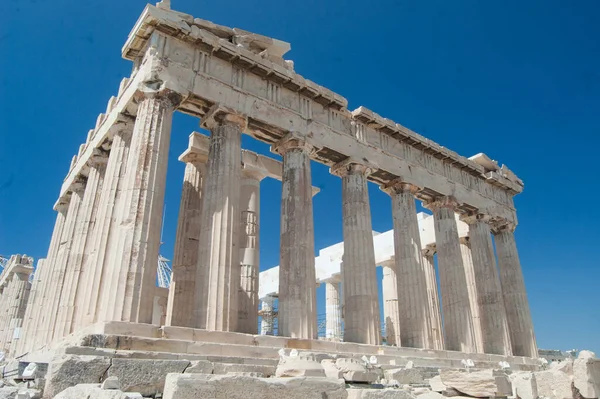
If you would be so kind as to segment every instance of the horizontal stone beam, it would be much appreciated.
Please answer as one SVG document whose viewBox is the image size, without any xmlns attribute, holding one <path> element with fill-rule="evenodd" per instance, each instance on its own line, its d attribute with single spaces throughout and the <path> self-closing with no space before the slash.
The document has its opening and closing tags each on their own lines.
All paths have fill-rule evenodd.
<svg viewBox="0 0 600 399">
<path fill-rule="evenodd" d="M 282 162 L 272 158 L 261 155 L 249 150 L 242 149 L 242 166 L 256 171 L 266 177 L 281 181 L 282 177 Z M 197 161 L 202 163 L 206 163 L 208 159 L 210 141 L 210 137 L 196 132 L 190 133 L 188 147 L 179 158 L 180 161 L 187 162 Z M 320 192 L 320 188 L 312 186 L 313 196 Z"/>
</svg>

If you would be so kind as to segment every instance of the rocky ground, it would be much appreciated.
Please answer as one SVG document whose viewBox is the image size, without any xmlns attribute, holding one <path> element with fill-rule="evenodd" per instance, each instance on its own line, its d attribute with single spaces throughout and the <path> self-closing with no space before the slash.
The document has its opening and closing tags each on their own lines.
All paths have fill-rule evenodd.
<svg viewBox="0 0 600 399">
<path fill-rule="evenodd" d="M 542 365 L 539 371 L 527 372 L 512 372 L 506 363 L 496 370 L 467 367 L 463 369 L 439 369 L 413 366 L 411 361 L 403 367 L 378 364 L 376 358 L 345 358 L 316 353 L 280 350 L 280 361 L 275 365 L 218 364 L 207 360 L 190 361 L 184 360 L 122 359 L 81 355 L 57 355 L 48 365 L 13 361 L 4 365 L 0 389 L 0 399 L 22 399 L 45 398 L 71 399 L 96 398 L 117 399 L 136 398 L 190 399 L 194 398 L 323 399 L 385 399 L 389 398 L 414 399 L 476 398 L 559 399 L 598 399 L 600 392 L 600 362 L 591 351 L 582 351 L 577 358 Z"/>
</svg>

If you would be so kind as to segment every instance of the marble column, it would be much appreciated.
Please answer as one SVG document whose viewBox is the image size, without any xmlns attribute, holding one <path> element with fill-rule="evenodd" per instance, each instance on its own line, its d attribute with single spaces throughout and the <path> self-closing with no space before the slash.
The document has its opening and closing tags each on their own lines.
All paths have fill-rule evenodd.
<svg viewBox="0 0 600 399">
<path fill-rule="evenodd" d="M 371 172 L 369 167 L 350 161 L 344 161 L 331 167 L 332 173 L 342 177 L 342 201 L 344 248 L 343 260 L 342 283 L 344 287 L 344 341 L 376 345 L 380 345 L 381 333 L 380 318 L 372 226 L 367 183 L 367 175 Z"/>
<path fill-rule="evenodd" d="M 127 164 L 127 160 L 132 137 L 133 123 L 130 122 L 117 131 L 113 137 L 108 158 L 103 186 L 100 196 L 92 247 L 86 261 L 86 269 L 89 265 L 91 273 L 88 274 L 84 284 L 85 288 L 82 292 L 83 302 L 79 320 L 77 322 L 78 327 L 84 327 L 98 321 L 108 321 L 113 320 L 112 309 L 109 305 L 117 299 L 114 294 L 116 287 L 115 282 L 121 265 L 116 263 L 116 252 L 119 244 L 118 205 L 123 190 Z"/>
<path fill-rule="evenodd" d="M 198 246 L 200 235 L 200 227 L 202 183 L 206 170 L 203 162 L 189 160 L 186 164 L 179 213 L 172 267 L 173 273 L 170 287 L 166 321 L 167 326 L 195 327 L 193 318 L 194 310 L 194 297 L 196 290 L 196 270 L 198 262 Z"/>
<path fill-rule="evenodd" d="M 82 200 L 85 187 L 85 179 L 73 184 L 72 191 L 64 227 L 62 233 L 59 246 L 55 257 L 53 257 L 51 286 L 49 287 L 48 308 L 44 311 L 48 317 L 44 322 L 45 337 L 43 342 L 47 343 L 62 336 L 57 330 L 57 319 L 61 295 L 65 294 L 64 288 L 65 278 L 69 256 L 72 250 L 74 235 L 77 223 L 77 219 Z"/>
<path fill-rule="evenodd" d="M 512 355 L 510 340 L 508 331 L 506 315 L 492 241 L 489 215 L 479 214 L 465 216 L 461 219 L 469 225 L 469 237 L 477 297 L 477 303 L 481 329 L 482 349 L 484 353 L 504 355 Z"/>
<path fill-rule="evenodd" d="M 261 172 L 245 165 L 242 170 L 240 202 L 241 220 L 239 239 L 240 239 L 240 283 L 238 295 L 238 332 L 256 334 L 258 330 L 258 306 L 260 234 L 260 182 L 266 176 Z"/>
<path fill-rule="evenodd" d="M 400 326 L 401 346 L 405 347 L 426 348 L 433 348 L 433 338 L 431 328 L 431 317 L 427 294 L 426 273 L 422 257 L 420 235 L 414 196 L 420 188 L 396 179 L 384 188 L 390 194 L 392 201 L 392 211 L 394 226 L 394 239 L 396 275 L 398 290 L 398 303 L 400 318 Z"/>
<path fill-rule="evenodd" d="M 475 274 L 471 251 L 470 243 L 468 237 L 462 237 L 460 240 L 461 251 L 467 284 L 467 288 L 472 318 L 476 352 L 480 353 L 484 353 L 483 346 L 483 342 L 480 317 L 479 313 L 478 298 L 477 290 L 475 284 Z"/>
<path fill-rule="evenodd" d="M 330 340 L 339 341 L 342 337 L 342 323 L 341 312 L 340 289 L 340 285 L 339 281 L 329 281 L 325 283 L 326 289 L 326 338 Z"/>
<path fill-rule="evenodd" d="M 471 353 L 476 352 L 471 311 L 464 267 L 461 252 L 457 225 L 455 215 L 456 201 L 451 197 L 439 197 L 425 205 L 433 211 L 436 242 L 436 248 L 438 256 L 438 266 L 440 278 L 440 285 L 444 326 L 445 348 L 449 350 Z"/>
<path fill-rule="evenodd" d="M 118 216 L 118 245 L 111 259 L 118 271 L 116 278 L 107 283 L 108 292 L 114 299 L 114 306 L 107 311 L 108 320 L 148 323 L 152 322 L 153 306 L 162 221 L 172 117 L 175 108 L 181 100 L 179 96 L 171 92 L 159 93 L 144 93 L 140 101 L 135 121 L 119 203 Z"/>
<path fill-rule="evenodd" d="M 240 283 L 239 264 L 239 245 L 238 241 L 241 151 L 241 135 L 246 126 L 246 121 L 244 117 L 213 108 L 203 119 L 203 126 L 211 131 L 206 177 L 203 182 L 203 195 L 201 211 L 198 262 L 196 280 L 194 323 L 196 327 L 216 331 L 236 331 L 238 315 L 238 288 Z"/>
<path fill-rule="evenodd" d="M 43 283 L 46 279 L 44 276 L 48 269 L 44 267 L 45 259 L 39 259 L 36 266 L 33 280 L 22 323 L 22 333 L 20 338 L 17 342 L 17 344 L 13 351 L 14 354 L 18 355 L 30 350 L 32 341 L 35 341 L 35 323 L 37 322 L 38 312 L 42 305 L 40 301 Z"/>
<path fill-rule="evenodd" d="M 398 280 L 396 272 L 396 265 L 395 260 L 382 265 L 383 269 L 382 288 L 385 325 L 386 343 L 391 346 L 401 346 L 401 337 L 400 333 L 401 329 L 400 318 L 400 313 L 398 301 Z"/>
<path fill-rule="evenodd" d="M 85 189 L 77 218 L 73 239 L 73 244 L 69 255 L 63 290 L 60 301 L 57 319 L 56 334 L 60 337 L 73 333 L 76 308 L 83 304 L 82 295 L 85 289 L 84 284 L 90 265 L 85 265 L 85 261 L 92 247 L 93 236 L 99 202 L 106 166 L 107 154 L 101 150 L 97 150 L 89 161 L 90 166 Z"/>
<path fill-rule="evenodd" d="M 31 287 L 29 280 L 29 275 L 33 272 L 33 268 L 29 262 L 31 258 L 22 257 L 23 262 L 12 266 L 10 272 L 12 275 L 8 284 L 7 293 L 3 293 L 4 298 L 3 303 L 5 307 L 4 332 L 2 342 L 2 347 L 6 355 L 15 356 L 14 352 L 16 344 L 15 339 L 15 330 L 19 331 L 18 335 L 22 334 L 20 330 L 22 326 Z"/>
<path fill-rule="evenodd" d="M 282 188 L 279 295 L 278 332 L 280 336 L 305 339 L 317 339 L 316 286 L 314 240 L 314 232 L 310 156 L 313 148 L 300 133 L 292 132 L 280 140 L 271 150 L 283 156 Z"/>
<path fill-rule="evenodd" d="M 426 280 L 428 299 L 430 314 L 431 328 L 433 340 L 433 349 L 443 350 L 445 348 L 442 324 L 437 280 L 434 262 L 434 256 L 435 250 L 431 248 L 427 248 L 422 251 L 423 258 L 423 262 L 426 272 Z"/>
<path fill-rule="evenodd" d="M 514 235 L 514 224 L 505 224 L 494 228 L 495 240 L 502 293 L 507 316 L 508 327 L 513 355 L 538 358 L 536 340 L 520 262 Z"/>
<path fill-rule="evenodd" d="M 54 261 L 57 254 L 65 224 L 68 211 L 69 202 L 59 202 L 55 208 L 57 215 L 45 263 L 47 279 L 43 280 L 39 290 L 39 306 L 34 312 L 30 323 L 25 327 L 32 338 L 28 338 L 26 344 L 28 349 L 37 348 L 40 344 L 46 343 L 47 328 L 46 325 L 50 316 L 49 312 L 51 295 L 55 292 L 55 287 L 52 282 Z"/>
<path fill-rule="evenodd" d="M 262 299 L 261 318 L 261 335 L 273 335 L 274 331 L 274 313 L 273 315 L 274 307 L 273 309 L 274 298 L 269 296 Z"/>
</svg>

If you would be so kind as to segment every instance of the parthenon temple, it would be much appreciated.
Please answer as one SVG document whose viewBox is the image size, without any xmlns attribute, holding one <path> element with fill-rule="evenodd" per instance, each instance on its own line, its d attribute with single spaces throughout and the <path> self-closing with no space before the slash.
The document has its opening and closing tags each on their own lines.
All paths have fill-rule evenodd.
<svg viewBox="0 0 600 399">
<path fill-rule="evenodd" d="M 377 356 L 381 359 L 412 358 L 432 365 L 449 366 L 468 358 L 485 365 L 507 362 L 517 369 L 537 366 L 537 348 L 514 232 L 518 222 L 513 197 L 523 191 L 523 183 L 511 170 L 481 153 L 468 159 L 364 107 L 349 111 L 346 98 L 297 74 L 293 62 L 282 58 L 291 48 L 289 43 L 239 29 L 226 27 L 172 10 L 165 1 L 145 7 L 122 49 L 122 56 L 133 63 L 132 75 L 124 79 L 73 158 L 54 207 L 57 217 L 46 258 L 38 261 L 30 292 L 26 282 L 32 270 L 31 261 L 15 259 L 0 278 L 0 302 L 8 304 L 1 320 L 0 342 L 8 356 L 36 356 L 76 347 L 180 354 L 260 357 L 274 358 L 279 348 Z M 185 166 L 173 260 L 173 274 L 165 309 L 157 311 L 157 298 L 166 296 L 156 284 L 172 120 L 175 111 L 194 116 L 209 134 L 191 133 L 188 148 L 175 149 Z M 313 200 L 319 195 L 311 180 L 311 163 L 325 164 L 342 182 L 342 203 L 329 205 L 342 207 L 343 242 L 315 254 Z M 260 189 L 263 178 L 281 180 L 280 236 L 279 266 L 260 272 Z M 373 232 L 368 189 L 373 183 L 389 195 L 394 230 L 380 234 Z M 327 333 L 325 339 L 317 339 L 317 284 L 326 284 Z M 242 133 L 268 144 L 280 160 L 241 149 Z M 379 301 L 376 266 L 383 266 L 383 313 Z M 267 314 L 277 299 L 277 337 Z M 432 213 L 417 213 L 416 201 Z M 127 343 L 110 340 L 127 335 Z"/>
</svg>

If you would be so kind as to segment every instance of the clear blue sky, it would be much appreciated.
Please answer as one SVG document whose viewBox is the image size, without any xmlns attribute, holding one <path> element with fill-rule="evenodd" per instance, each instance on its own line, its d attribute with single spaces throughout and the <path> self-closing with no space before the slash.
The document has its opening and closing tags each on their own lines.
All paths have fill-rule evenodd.
<svg viewBox="0 0 600 399">
<path fill-rule="evenodd" d="M 367 2 L 354 0 L 214 1 L 173 0 L 173 8 L 216 23 L 260 33 L 290 42 L 293 50 L 286 57 L 295 61 L 296 72 L 348 98 L 350 110 L 363 105 L 467 157 L 481 151 L 513 169 L 525 182 L 525 191 L 515 199 L 520 223 L 516 233 L 539 345 L 544 348 L 600 350 L 599 254 L 595 254 L 599 241 L 597 150 L 600 130 L 600 1 L 537 0 L 524 1 L 428 1 L 404 0 Z M 111 95 L 116 93 L 121 79 L 130 74 L 131 64 L 120 57 L 120 49 L 145 4 L 143 0 L 71 0 L 3 0 L 0 7 L 0 254 L 26 253 L 36 258 L 45 257 L 55 218 L 52 208 L 70 161 Z M 321 165 L 313 164 L 313 183 L 322 189 L 314 202 L 316 249 L 341 241 L 341 182 Z M 168 176 L 163 254 L 171 258 L 184 167 L 175 159 L 185 149 L 189 132 L 198 128 L 197 120 L 179 113 L 174 119 Z M 278 265 L 280 182 L 264 181 L 262 195 L 262 229 L 261 268 Z M 370 188 L 374 230 L 385 231 L 393 228 L 389 198 L 372 184 Z M 243 146 L 267 153 L 269 148 L 246 137 Z"/>
</svg>

